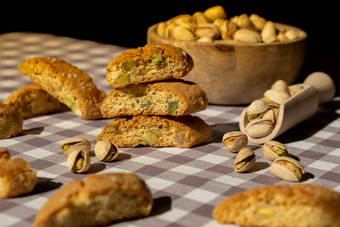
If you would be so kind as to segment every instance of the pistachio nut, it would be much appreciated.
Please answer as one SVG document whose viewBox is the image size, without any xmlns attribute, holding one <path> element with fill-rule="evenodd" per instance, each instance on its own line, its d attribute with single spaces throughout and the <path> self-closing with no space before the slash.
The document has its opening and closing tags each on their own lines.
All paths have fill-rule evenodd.
<svg viewBox="0 0 340 227">
<path fill-rule="evenodd" d="M 173 24 L 178 25 L 184 22 L 190 22 L 192 18 L 190 14 L 181 14 L 179 15 L 178 15 L 170 19 L 165 23 L 169 24 Z"/>
<path fill-rule="evenodd" d="M 289 41 L 294 41 L 298 39 L 299 37 L 299 35 L 297 31 L 292 29 L 289 30 L 288 29 L 285 33 L 286 38 L 287 37 Z"/>
<path fill-rule="evenodd" d="M 264 26 L 261 32 L 261 37 L 263 42 L 266 43 L 272 43 L 276 41 L 277 40 L 276 29 L 274 23 L 271 21 L 267 21 Z"/>
<path fill-rule="evenodd" d="M 243 133 L 239 131 L 230 131 L 232 132 L 228 132 L 223 135 L 222 142 L 229 151 L 233 152 L 237 152 L 244 147 L 247 146 L 248 140 L 247 136 Z"/>
<path fill-rule="evenodd" d="M 288 181 L 296 182 L 300 181 L 302 176 L 305 172 L 305 171 L 301 164 L 296 160 L 292 158 L 286 157 L 280 157 L 276 159 L 275 159 L 271 166 L 270 167 L 270 172 L 275 176 L 281 179 Z"/>
<path fill-rule="evenodd" d="M 237 26 L 241 28 L 241 29 L 256 30 L 256 29 L 249 18 L 247 14 L 244 14 L 246 13 L 240 15 L 236 18 L 235 22 L 236 21 Z"/>
<path fill-rule="evenodd" d="M 268 90 L 264 93 L 265 101 L 268 102 L 269 106 L 276 107 L 278 107 L 289 99 L 290 95 L 286 92 L 285 91 L 277 90 L 269 89 L 271 90 Z"/>
<path fill-rule="evenodd" d="M 213 23 L 217 28 L 218 26 L 218 28 L 221 32 L 222 28 L 222 27 L 224 23 L 226 20 L 225 19 L 217 18 L 219 19 L 215 19 L 213 22 Z"/>
<path fill-rule="evenodd" d="M 274 128 L 273 124 L 271 120 L 263 119 L 256 119 L 254 120 L 249 122 L 245 128 L 247 135 L 253 138 L 260 138 L 264 137 L 268 135 L 272 132 Z"/>
<path fill-rule="evenodd" d="M 78 173 L 82 173 L 87 171 L 90 167 L 91 163 L 91 159 L 88 152 L 80 149 L 79 150 L 75 150 L 71 152 L 67 158 L 67 160 L 68 168 L 73 172 Z"/>
<path fill-rule="evenodd" d="M 235 160 L 234 169 L 237 172 L 244 172 L 248 170 L 255 165 L 256 158 L 255 154 L 251 148 L 247 147 L 243 148 L 238 152 L 238 153 Z"/>
<path fill-rule="evenodd" d="M 85 151 L 88 153 L 90 153 L 91 146 L 90 142 L 86 139 L 81 137 L 76 137 L 65 140 L 61 145 L 60 148 L 63 149 L 63 154 L 66 156 L 68 156 L 72 151 L 76 149 L 76 150 L 80 149 Z"/>
<path fill-rule="evenodd" d="M 195 34 L 199 37 L 207 37 L 213 39 L 215 39 L 219 37 L 220 36 L 220 32 L 218 28 L 218 27 L 213 24 L 209 23 L 210 24 L 203 24 L 196 27 Z"/>
<path fill-rule="evenodd" d="M 278 80 L 276 81 L 275 81 L 271 87 L 272 90 L 278 90 L 285 91 L 288 95 L 289 93 L 289 88 L 287 83 L 283 80 Z"/>
<path fill-rule="evenodd" d="M 233 38 L 234 34 L 238 29 L 237 25 L 232 21 L 230 20 L 225 20 L 221 28 L 221 36 L 223 40 L 228 39 Z"/>
<path fill-rule="evenodd" d="M 284 32 L 280 31 L 279 32 L 277 35 L 277 40 L 280 42 L 288 42 L 289 40 L 287 36 L 286 36 Z"/>
<path fill-rule="evenodd" d="M 97 142 L 94 149 L 95 154 L 98 159 L 102 161 L 112 161 L 118 158 L 119 152 L 118 148 L 116 145 L 111 142 L 107 140 L 101 140 Z"/>
<path fill-rule="evenodd" d="M 268 103 L 266 102 L 262 99 L 257 99 L 259 100 L 254 100 L 248 107 L 246 112 L 247 114 L 247 118 L 249 121 L 262 117 L 268 109 L 269 107 Z"/>
<path fill-rule="evenodd" d="M 145 139 L 148 145 L 151 146 L 158 142 L 159 138 L 158 134 L 155 132 L 151 130 L 149 130 L 145 132 Z"/>
<path fill-rule="evenodd" d="M 173 32 L 174 34 L 174 28 L 178 25 L 171 23 L 173 24 L 168 24 L 165 30 L 165 38 L 170 39 L 174 38 Z"/>
<path fill-rule="evenodd" d="M 212 43 L 213 41 L 213 39 L 208 37 L 202 37 L 196 40 L 197 42 L 208 43 Z"/>
<path fill-rule="evenodd" d="M 256 14 L 251 14 L 249 17 L 249 19 L 257 30 L 261 31 L 263 28 L 266 22 L 266 20 L 262 17 Z"/>
<path fill-rule="evenodd" d="M 273 161 L 277 158 L 284 156 L 287 156 L 288 152 L 288 149 L 281 143 L 276 141 L 270 140 L 272 141 L 268 141 L 263 144 L 262 151 L 265 157 L 266 157 L 270 160 Z"/>
<path fill-rule="evenodd" d="M 179 25 L 180 26 L 176 26 L 173 30 L 173 38 L 177 40 L 190 41 L 195 41 L 195 39 L 194 35 L 191 31 L 184 27 Z"/>
<path fill-rule="evenodd" d="M 200 11 L 196 12 L 192 15 L 192 23 L 197 26 L 204 24 L 210 23 L 209 22 L 209 21 L 207 17 L 202 13 L 204 12 L 198 12 Z"/>
<path fill-rule="evenodd" d="M 265 113 L 262 117 L 262 119 L 266 119 L 271 121 L 273 124 L 274 126 L 276 123 L 278 118 L 279 110 L 278 108 L 274 108 L 270 109 L 266 112 Z"/>
<path fill-rule="evenodd" d="M 270 218 L 274 216 L 276 212 L 275 208 L 270 206 L 263 206 L 265 207 L 260 207 L 260 208 L 256 210 L 256 215 L 260 216 L 262 218 Z"/>
<path fill-rule="evenodd" d="M 203 13 L 208 20 L 213 21 L 217 19 L 224 19 L 228 16 L 227 15 L 223 7 L 219 5 L 218 5 L 211 7 L 205 10 Z"/>
<path fill-rule="evenodd" d="M 304 86 L 300 84 L 297 84 L 289 86 L 289 91 L 291 96 L 292 96 L 298 93 L 304 89 Z"/>
<path fill-rule="evenodd" d="M 165 22 L 161 22 L 159 23 L 158 23 L 156 31 L 157 34 L 162 37 L 165 37 L 166 28 L 167 26 Z"/>
<path fill-rule="evenodd" d="M 257 43 L 261 42 L 261 40 L 260 36 L 257 32 L 247 29 L 238 29 L 234 34 L 234 40 L 239 42 L 246 43 Z"/>
</svg>

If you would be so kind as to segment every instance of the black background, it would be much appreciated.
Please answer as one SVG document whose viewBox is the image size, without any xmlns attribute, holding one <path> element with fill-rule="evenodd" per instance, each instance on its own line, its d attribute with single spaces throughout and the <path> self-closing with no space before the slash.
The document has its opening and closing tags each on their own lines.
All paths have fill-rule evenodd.
<svg viewBox="0 0 340 227">
<path fill-rule="evenodd" d="M 339 70 L 340 28 L 339 9 L 336 5 L 336 1 L 316 1 L 303 4 L 299 1 L 181 1 L 136 1 L 125 0 L 108 2 L 96 1 L 82 1 L 78 4 L 71 1 L 45 1 L 41 3 L 23 2 L 13 2 L 4 7 L 0 7 L 0 33 L 13 32 L 38 32 L 66 36 L 134 48 L 146 44 L 146 32 L 148 27 L 161 21 L 165 21 L 178 14 L 192 14 L 197 11 L 202 11 L 214 5 L 223 5 L 229 17 L 245 13 L 250 14 L 255 13 L 269 20 L 296 26 L 306 31 L 308 35 L 306 57 L 305 62 L 299 77 L 296 82 L 300 82 L 310 73 L 317 71 L 322 71 L 330 74 L 338 86 L 340 79 Z M 339 95 L 339 85 L 336 93 Z"/>
</svg>

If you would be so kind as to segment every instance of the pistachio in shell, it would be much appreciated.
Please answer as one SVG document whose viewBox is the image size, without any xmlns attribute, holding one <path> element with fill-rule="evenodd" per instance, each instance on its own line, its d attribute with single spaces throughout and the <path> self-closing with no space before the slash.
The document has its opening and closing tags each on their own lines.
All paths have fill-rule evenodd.
<svg viewBox="0 0 340 227">
<path fill-rule="evenodd" d="M 268 135 L 273 131 L 274 127 L 274 126 L 271 120 L 263 119 L 256 119 L 248 123 L 245 129 L 247 135 L 253 138 L 262 138 Z"/>
<path fill-rule="evenodd" d="M 237 152 L 242 148 L 246 146 L 248 142 L 248 140 L 247 136 L 243 133 L 239 131 L 233 131 L 225 133 L 222 139 L 222 142 L 229 151 L 233 152 Z"/>
<path fill-rule="evenodd" d="M 288 150 L 282 143 L 272 140 L 264 143 L 262 149 L 264 156 L 270 160 L 273 161 L 277 158 L 285 156 L 287 156 L 288 152 Z"/>
<path fill-rule="evenodd" d="M 279 90 L 284 91 L 289 94 L 289 88 L 287 83 L 283 80 L 279 80 L 275 81 L 271 87 L 272 90 Z"/>
<path fill-rule="evenodd" d="M 280 157 L 276 159 L 275 159 L 271 166 L 270 167 L 270 172 L 275 176 L 281 179 L 288 181 L 294 182 L 298 182 L 300 181 L 302 176 L 305 172 L 305 171 L 301 164 L 296 160 L 292 158 L 286 157 Z"/>
<path fill-rule="evenodd" d="M 290 96 L 287 92 L 280 90 L 275 90 L 271 89 L 269 90 L 268 90 L 264 93 L 265 101 L 268 102 L 269 106 L 280 107 L 278 106 L 284 103 L 288 100 Z"/>
<path fill-rule="evenodd" d="M 94 150 L 96 156 L 99 160 L 109 162 L 107 161 L 111 161 L 116 160 L 119 154 L 119 151 L 117 146 L 111 142 L 107 140 L 101 140 L 96 143 Z"/>
<path fill-rule="evenodd" d="M 275 126 L 276 123 L 278 118 L 279 110 L 278 108 L 271 108 L 273 109 L 269 109 L 262 117 L 262 119 L 270 120 Z"/>
<path fill-rule="evenodd" d="M 269 106 L 267 102 L 266 102 L 262 99 L 257 99 L 259 100 L 254 100 L 248 107 L 246 111 L 247 115 L 247 118 L 249 121 L 262 117 L 267 110 L 268 110 Z"/>
<path fill-rule="evenodd" d="M 81 137 L 75 137 L 66 140 L 61 144 L 60 148 L 63 149 L 63 154 L 66 156 L 68 156 L 74 149 L 78 150 L 79 149 L 86 151 L 88 153 L 90 152 L 91 146 L 90 142 L 86 139 Z"/>
<path fill-rule="evenodd" d="M 91 159 L 88 152 L 84 151 L 79 149 L 79 150 L 75 151 L 77 150 L 72 151 L 68 156 L 67 159 L 68 168 L 73 172 L 78 173 L 82 173 L 87 171 L 90 167 L 91 163 Z"/>
<path fill-rule="evenodd" d="M 238 153 L 235 160 L 234 169 L 237 172 L 245 172 L 247 171 L 254 166 L 256 161 L 256 157 L 255 154 L 251 148 L 247 147 L 243 148 L 238 152 Z"/>
</svg>

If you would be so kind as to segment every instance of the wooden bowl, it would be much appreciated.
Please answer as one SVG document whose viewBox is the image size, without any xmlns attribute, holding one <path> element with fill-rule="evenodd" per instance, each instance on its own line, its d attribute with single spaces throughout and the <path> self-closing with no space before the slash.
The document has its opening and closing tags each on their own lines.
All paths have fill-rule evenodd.
<svg viewBox="0 0 340 227">
<path fill-rule="evenodd" d="M 274 23 L 278 30 L 295 29 L 299 34 L 299 39 L 292 42 L 265 44 L 266 43 L 248 44 L 238 43 L 234 42 L 230 43 L 222 42 L 207 43 L 183 41 L 162 38 L 156 34 L 157 23 L 148 28 L 147 35 L 147 44 L 163 43 L 172 44 L 182 48 L 190 54 L 194 61 L 194 69 L 183 79 L 192 81 L 198 84 L 207 92 L 209 103 L 214 104 L 225 104 L 229 105 L 244 104 L 248 104 L 255 100 L 263 97 L 263 94 L 276 80 L 281 79 L 285 81 L 289 84 L 293 83 L 300 71 L 305 57 L 306 42 L 307 34 L 301 29 L 291 26 L 278 23 Z"/>
</svg>

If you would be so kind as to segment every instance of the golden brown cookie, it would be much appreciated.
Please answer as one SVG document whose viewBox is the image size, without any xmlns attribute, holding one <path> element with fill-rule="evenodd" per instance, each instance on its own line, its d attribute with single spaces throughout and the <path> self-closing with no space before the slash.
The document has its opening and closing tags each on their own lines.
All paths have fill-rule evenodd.
<svg viewBox="0 0 340 227">
<path fill-rule="evenodd" d="M 260 187 L 248 190 L 231 196 L 216 206 L 212 215 L 217 222 L 225 224 L 232 223 L 244 226 L 272 226 L 289 227 L 293 226 L 306 227 L 319 227 L 321 226 L 336 227 L 340 226 L 340 193 L 321 186 L 306 184 L 299 184 L 295 185 L 281 185 Z"/>
<path fill-rule="evenodd" d="M 21 158 L 8 159 L 6 158 L 0 158 L 0 198 L 8 198 L 13 197 L 31 192 L 34 188 L 37 182 L 36 171 L 31 170 L 28 162 Z"/>
<path fill-rule="evenodd" d="M 3 139 L 12 137 L 17 135 L 22 132 L 23 120 L 23 118 L 20 112 L 12 106 L 1 103 L 0 104 L 0 139 Z"/>
<path fill-rule="evenodd" d="M 188 115 L 205 109 L 208 102 L 207 96 L 204 90 L 198 85 L 191 82 L 180 80 L 171 80 L 163 82 L 143 83 L 144 84 L 133 85 L 122 88 L 117 88 L 111 91 L 105 99 L 101 106 L 101 110 L 104 118 L 112 118 L 120 116 L 145 115 L 174 115 L 172 116 Z"/>
<path fill-rule="evenodd" d="M 2 102 L 12 106 L 16 109 L 20 111 L 24 119 L 44 114 L 60 112 L 64 111 L 68 109 L 66 105 L 60 102 L 55 98 L 44 90 L 44 89 L 39 86 L 35 84 L 31 84 L 20 88 L 16 90 Z"/>
<path fill-rule="evenodd" d="M 210 137 L 212 132 L 209 125 L 199 117 L 189 115 L 176 117 L 174 116 L 147 116 L 139 115 L 141 116 L 124 117 L 115 120 L 104 127 L 102 131 L 97 137 L 97 141 L 102 140 L 108 140 L 120 147 L 135 147 L 141 145 L 157 147 L 192 147 L 207 141 Z"/>
<path fill-rule="evenodd" d="M 27 59 L 26 61 L 19 64 L 19 68 L 22 73 L 26 75 L 35 83 L 40 86 L 46 91 L 61 102 L 67 105 L 76 115 L 86 119 L 97 119 L 102 118 L 100 110 L 100 106 L 106 95 L 104 91 L 97 88 L 93 82 L 91 77 L 80 69 L 72 65 L 61 59 L 46 57 L 38 57 Z"/>
<path fill-rule="evenodd" d="M 106 68 L 106 78 L 109 85 L 116 87 L 123 87 L 130 84 L 135 84 L 154 81 L 169 79 L 182 78 L 192 69 L 194 64 L 191 56 L 182 49 L 169 44 L 152 44 L 146 46 L 128 50 L 120 54 L 111 61 Z"/>
<path fill-rule="evenodd" d="M 137 175 L 133 173 L 108 173 L 104 174 L 93 174 L 88 176 L 86 182 L 79 179 L 73 181 L 59 189 L 40 209 L 33 223 L 33 227 L 41 227 L 78 226 L 82 227 L 87 226 L 104 226 L 114 221 L 118 221 L 131 218 L 135 218 L 149 215 L 151 211 L 153 203 L 152 195 L 146 183 Z"/>
</svg>

